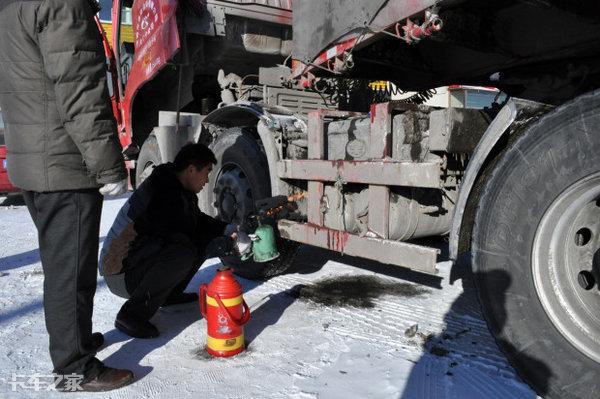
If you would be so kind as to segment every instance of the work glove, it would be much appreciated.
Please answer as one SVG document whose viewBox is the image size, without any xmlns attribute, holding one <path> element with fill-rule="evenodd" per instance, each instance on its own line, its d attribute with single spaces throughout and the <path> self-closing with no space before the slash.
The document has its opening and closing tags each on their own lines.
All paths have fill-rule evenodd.
<svg viewBox="0 0 600 399">
<path fill-rule="evenodd" d="M 252 241 L 251 236 L 242 231 L 238 231 L 237 233 L 236 244 L 238 251 L 239 255 L 241 256 L 251 252 L 252 248 Z"/>
<path fill-rule="evenodd" d="M 118 182 L 112 183 L 108 183 L 102 186 L 99 190 L 100 194 L 108 196 L 117 196 L 123 194 L 127 191 L 128 185 L 128 181 L 129 180 L 125 179 Z"/>
</svg>

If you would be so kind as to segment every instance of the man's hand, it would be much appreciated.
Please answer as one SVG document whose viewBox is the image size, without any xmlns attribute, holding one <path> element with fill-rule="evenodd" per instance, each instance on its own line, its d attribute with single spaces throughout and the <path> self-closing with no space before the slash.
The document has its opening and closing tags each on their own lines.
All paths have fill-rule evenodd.
<svg viewBox="0 0 600 399">
<path fill-rule="evenodd" d="M 238 231 L 235 239 L 236 241 L 237 248 L 240 255 L 244 255 L 252 251 L 252 241 L 251 236 L 242 231 Z"/>
<path fill-rule="evenodd" d="M 103 195 L 110 196 L 117 196 L 123 194 L 127 191 L 128 181 L 129 180 L 125 179 L 118 182 L 106 184 L 100 188 L 99 192 Z"/>
<path fill-rule="evenodd" d="M 232 240 L 236 240 L 237 236 L 238 229 L 238 225 L 234 224 L 235 223 L 231 223 L 227 225 L 224 231 L 223 235 L 226 236 L 230 237 Z"/>
</svg>

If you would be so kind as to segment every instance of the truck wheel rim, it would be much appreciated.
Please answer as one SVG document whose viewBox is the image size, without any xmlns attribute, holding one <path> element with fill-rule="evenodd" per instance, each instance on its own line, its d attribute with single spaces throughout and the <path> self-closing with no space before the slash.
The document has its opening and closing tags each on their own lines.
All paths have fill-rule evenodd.
<svg viewBox="0 0 600 399">
<path fill-rule="evenodd" d="M 241 223 L 246 215 L 250 214 L 253 208 L 253 195 L 249 180 L 244 172 L 239 166 L 230 164 L 224 165 L 219 174 L 215 183 L 214 191 L 215 197 L 215 202 L 214 206 L 218 209 L 218 213 L 222 220 L 232 223 Z"/>
<path fill-rule="evenodd" d="M 546 313 L 556 328 L 572 345 L 595 361 L 600 362 L 600 173 L 596 173 L 576 182 L 558 196 L 544 215 L 535 235 L 532 257 L 534 283 L 537 294 Z"/>
</svg>

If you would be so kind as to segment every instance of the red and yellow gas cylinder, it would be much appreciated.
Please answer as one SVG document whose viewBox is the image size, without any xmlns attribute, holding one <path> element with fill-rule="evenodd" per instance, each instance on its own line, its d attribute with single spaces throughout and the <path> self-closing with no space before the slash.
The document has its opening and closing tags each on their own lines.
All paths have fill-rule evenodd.
<svg viewBox="0 0 600 399">
<path fill-rule="evenodd" d="M 245 350 L 243 326 L 250 320 L 250 310 L 243 298 L 241 285 L 235 280 L 231 268 L 218 268 L 215 278 L 207 285 L 202 283 L 199 294 L 200 304 L 200 311 L 207 321 L 207 338 L 206 351 L 213 356 L 224 357 L 233 356 Z"/>
</svg>

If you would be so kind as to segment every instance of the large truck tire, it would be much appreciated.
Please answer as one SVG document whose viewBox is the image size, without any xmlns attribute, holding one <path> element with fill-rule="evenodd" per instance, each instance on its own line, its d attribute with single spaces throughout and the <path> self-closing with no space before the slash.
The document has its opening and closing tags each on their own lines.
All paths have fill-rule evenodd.
<svg viewBox="0 0 600 399">
<path fill-rule="evenodd" d="M 151 174 L 155 167 L 163 163 L 159 149 L 158 142 L 155 136 L 150 135 L 144 142 L 141 148 L 136 165 L 136 179 L 135 186 L 136 188 Z"/>
<path fill-rule="evenodd" d="M 498 343 L 522 378 L 542 396 L 549 398 L 600 398 L 600 90 L 580 97 L 556 109 L 525 130 L 498 162 L 485 185 L 477 208 L 472 240 L 472 260 L 479 297 L 487 322 Z"/>
<path fill-rule="evenodd" d="M 248 215 L 254 212 L 254 201 L 271 196 L 270 178 L 267 160 L 250 128 L 244 128 L 234 127 L 222 132 L 210 145 L 218 161 L 209 176 L 209 183 L 199 194 L 201 209 L 211 215 L 229 223 L 242 224 Z M 225 265 L 232 267 L 237 275 L 250 279 L 264 279 L 283 273 L 289 266 L 291 259 L 295 254 L 298 244 L 277 237 L 280 256 L 271 262 L 257 263 L 250 260 L 242 262 L 237 256 L 231 256 L 220 258 Z"/>
</svg>

